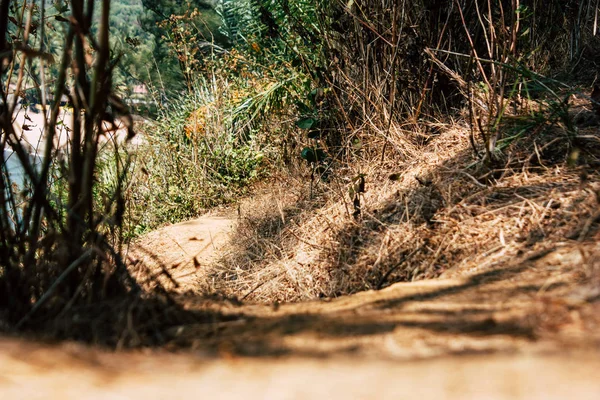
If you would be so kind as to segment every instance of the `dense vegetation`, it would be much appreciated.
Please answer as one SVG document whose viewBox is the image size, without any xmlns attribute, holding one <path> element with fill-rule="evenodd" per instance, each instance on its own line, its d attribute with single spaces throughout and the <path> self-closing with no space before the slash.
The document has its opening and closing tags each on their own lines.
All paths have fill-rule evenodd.
<svg viewBox="0 0 600 400">
<path fill-rule="evenodd" d="M 364 189 L 363 169 L 372 162 L 382 166 L 413 155 L 412 150 L 432 140 L 438 121 L 463 117 L 470 125 L 472 149 L 483 174 L 502 165 L 504 148 L 527 135 L 560 126 L 568 137 L 575 131 L 568 110 L 573 83 L 590 85 L 595 78 L 588 72 L 600 62 L 597 2 L 573 0 L 421 1 L 196 0 L 183 2 L 167 0 L 106 0 L 99 2 L 3 2 L 0 11 L 0 56 L 2 60 L 2 145 L 15 152 L 26 174 L 27 187 L 15 190 L 5 170 L 0 179 L 0 309 L 7 310 L 0 318 L 22 328 L 64 317 L 78 306 L 92 307 L 123 295 L 147 302 L 148 296 L 129 273 L 122 258 L 123 245 L 132 237 L 162 224 L 196 216 L 212 206 L 236 200 L 262 177 L 299 174 L 316 194 L 344 184 L 350 186 L 352 214 L 358 219 L 361 213 L 360 194 Z M 42 127 L 46 136 L 39 167 L 31 158 L 11 120 L 21 109 L 38 103 L 49 112 Z M 133 136 L 132 109 L 153 120 L 138 128 L 144 135 L 138 148 L 102 146 L 106 124 L 124 123 L 129 138 Z M 54 139 L 63 123 L 59 98 L 66 96 L 74 119 L 68 128 L 73 137 L 66 147 L 57 148 Z M 125 106 L 134 88 L 141 85 L 150 89 L 139 102 Z"/>
<path fill-rule="evenodd" d="M 183 5 L 166 1 L 145 1 L 146 15 L 143 25 L 155 33 L 155 59 L 178 83 L 170 88 L 186 87 L 183 97 L 166 90 L 164 97 L 169 99 L 161 116 L 161 132 L 154 143 L 156 155 L 175 148 L 176 158 L 164 169 L 151 167 L 160 182 L 177 175 L 193 189 L 182 191 L 180 183 L 161 191 L 174 202 L 172 207 L 159 206 L 140 227 L 144 229 L 166 221 L 192 216 L 201 209 L 236 198 L 252 179 L 304 158 L 312 168 L 311 179 L 357 163 L 406 156 L 405 143 L 426 143 L 436 131 L 436 121 L 469 112 L 473 150 L 490 168 L 502 158 L 500 151 L 526 131 L 565 121 L 570 92 L 561 80 L 589 84 L 594 77 L 584 75 L 598 59 L 594 23 L 597 13 L 592 2 L 537 2 L 527 5 L 515 0 L 490 3 L 425 1 L 418 4 L 378 2 L 224 1 L 217 2 L 198 1 Z M 162 189 L 150 178 L 144 189 L 153 196 Z M 196 163 L 198 155 L 210 163 Z M 518 124 L 510 117 L 522 114 Z M 181 164 L 189 165 L 179 174 Z"/>
</svg>

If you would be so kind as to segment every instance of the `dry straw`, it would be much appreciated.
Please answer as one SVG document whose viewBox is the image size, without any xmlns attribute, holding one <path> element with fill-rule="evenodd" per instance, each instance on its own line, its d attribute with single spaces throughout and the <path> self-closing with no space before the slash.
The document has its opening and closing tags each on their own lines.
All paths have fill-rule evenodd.
<svg viewBox="0 0 600 400">
<path fill-rule="evenodd" d="M 600 160 L 600 143 L 597 132 L 574 140 L 586 145 L 586 154 L 578 160 L 580 167 L 568 167 L 571 139 L 560 131 L 523 140 L 509 148 L 502 167 L 491 170 L 476 162 L 470 147 L 468 128 L 457 124 L 445 128 L 442 134 L 408 158 L 387 159 L 385 167 L 373 164 L 361 170 L 367 177 L 367 190 L 362 199 L 362 216 L 357 219 L 349 213 L 350 202 L 343 178 L 329 182 L 327 189 L 313 199 L 309 198 L 306 182 L 282 183 L 243 203 L 242 213 L 231 248 L 206 283 L 207 289 L 258 302 L 297 301 L 320 297 L 333 297 L 364 290 L 381 288 L 398 281 L 408 281 L 469 273 L 507 262 L 524 253 L 541 248 L 597 239 L 600 180 L 596 173 L 586 173 L 590 165 L 597 165 Z"/>
</svg>

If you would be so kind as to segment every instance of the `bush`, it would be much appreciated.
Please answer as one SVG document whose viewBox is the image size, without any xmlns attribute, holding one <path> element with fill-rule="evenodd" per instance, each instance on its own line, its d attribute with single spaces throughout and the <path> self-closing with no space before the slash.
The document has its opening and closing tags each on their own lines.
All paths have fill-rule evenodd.
<svg viewBox="0 0 600 400">
<path fill-rule="evenodd" d="M 133 208 L 134 234 L 138 234 L 166 223 L 174 223 L 197 216 L 208 208 L 231 202 L 244 193 L 256 179 L 269 173 L 264 155 L 272 153 L 272 147 L 250 121 L 234 117 L 235 109 L 231 93 L 232 87 L 223 80 L 221 90 L 208 87 L 205 81 L 200 80 L 191 93 L 172 102 L 156 122 L 149 123 L 141 129 L 145 132 L 143 143 L 136 151 L 137 172 L 129 194 Z"/>
</svg>

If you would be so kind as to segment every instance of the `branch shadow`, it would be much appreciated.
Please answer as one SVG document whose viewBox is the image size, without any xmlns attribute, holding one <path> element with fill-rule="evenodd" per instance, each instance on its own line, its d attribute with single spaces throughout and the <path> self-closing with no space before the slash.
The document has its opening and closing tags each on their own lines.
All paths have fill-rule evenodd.
<svg viewBox="0 0 600 400">
<path fill-rule="evenodd" d="M 524 315 L 498 319 L 495 315 L 499 312 L 509 311 L 503 303 L 496 301 L 486 303 L 483 309 L 472 305 L 483 299 L 477 297 L 479 293 L 484 293 L 490 285 L 503 280 L 515 280 L 531 266 L 525 261 L 510 268 L 499 268 L 473 275 L 463 283 L 437 288 L 414 294 L 401 295 L 401 287 L 375 299 L 357 295 L 355 303 L 340 309 L 336 301 L 315 303 L 315 311 L 285 313 L 285 305 L 279 315 L 275 310 L 272 316 L 238 315 L 242 323 L 221 326 L 218 330 L 208 326 L 195 327 L 189 332 L 173 339 L 177 346 L 187 347 L 194 345 L 210 354 L 218 355 L 224 345 L 227 353 L 250 357 L 275 357 L 290 354 L 315 357 L 348 354 L 363 350 L 383 337 L 410 332 L 422 332 L 419 337 L 430 334 L 441 340 L 451 341 L 455 336 L 474 341 L 500 337 L 531 341 L 538 339 L 535 326 L 531 321 L 533 310 L 527 309 Z M 528 285 L 523 287 L 515 286 L 503 292 L 504 297 L 540 290 L 541 286 Z M 478 347 L 466 345 L 463 350 L 448 350 L 455 354 L 472 354 Z M 417 310 L 404 309 L 409 304 L 416 306 Z M 466 294 L 469 301 L 465 303 L 461 294 Z M 323 348 L 323 343 L 328 343 L 332 346 Z M 448 311 L 446 306 L 457 306 Z M 327 312 L 329 305 L 334 312 Z M 477 288 L 477 293 L 473 293 L 472 288 Z M 490 349 L 480 349 L 485 352 Z"/>
<path fill-rule="evenodd" d="M 393 180 L 404 179 L 404 187 L 395 191 L 387 190 L 387 196 L 378 198 L 363 209 L 362 219 L 347 222 L 337 232 L 328 259 L 339 261 L 332 269 L 345 272 L 334 276 L 339 279 L 330 286 L 337 288 L 328 295 L 335 297 L 365 289 L 378 289 L 397 282 L 437 278 L 445 271 L 470 256 L 493 251 L 495 244 L 468 243 L 466 236 L 455 236 L 456 231 L 486 217 L 503 214 L 512 209 L 522 209 L 524 205 L 538 204 L 548 209 L 544 222 L 523 227 L 517 237 L 505 238 L 520 243 L 526 250 L 547 237 L 566 239 L 577 238 L 589 214 L 588 209 L 581 209 L 577 218 L 573 218 L 573 205 L 563 205 L 560 194 L 581 191 L 576 197 L 585 197 L 585 183 L 598 169 L 600 154 L 599 137 L 597 133 L 571 140 L 564 134 L 553 133 L 525 139 L 515 144 L 504 164 L 490 167 L 476 160 L 471 149 L 464 149 L 420 176 L 393 174 Z M 573 145 L 583 149 L 576 167 L 570 170 L 566 167 Z M 531 178 L 548 173 L 554 167 L 563 167 L 564 179 L 551 178 L 536 180 Z M 458 238 L 459 247 L 453 252 L 437 252 L 447 246 L 446 238 Z M 594 222 L 587 232 L 587 237 L 593 237 L 600 225 Z M 517 178 L 526 170 L 528 179 Z M 370 185 L 384 185 L 386 182 L 371 182 Z M 348 281 L 363 284 L 351 286 Z"/>
<path fill-rule="evenodd" d="M 254 208 L 241 211 L 238 221 L 230 237 L 226 252 L 218 261 L 212 265 L 207 273 L 208 278 L 215 285 L 212 289 L 231 297 L 236 294 L 243 297 L 243 293 L 252 294 L 251 288 L 261 282 L 251 282 L 246 287 L 242 282 L 253 273 L 262 270 L 267 262 L 286 258 L 289 251 L 297 246 L 301 240 L 289 232 L 301 223 L 302 216 L 316 211 L 325 206 L 326 201 L 320 193 L 308 195 L 304 189 L 294 193 L 286 188 L 280 193 L 276 193 L 277 189 L 272 189 L 271 193 L 261 194 L 263 198 L 259 201 L 255 200 L 251 203 Z M 272 275 L 272 270 L 267 275 Z"/>
</svg>

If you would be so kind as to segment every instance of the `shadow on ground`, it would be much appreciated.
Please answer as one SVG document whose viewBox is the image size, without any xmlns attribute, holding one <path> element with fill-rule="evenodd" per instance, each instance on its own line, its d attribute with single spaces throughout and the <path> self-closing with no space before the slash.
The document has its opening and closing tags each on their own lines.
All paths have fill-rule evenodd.
<svg viewBox="0 0 600 400">
<path fill-rule="evenodd" d="M 443 280 L 426 282 L 402 283 L 381 291 L 371 291 L 327 301 L 266 306 L 252 305 L 227 308 L 232 312 L 238 312 L 237 320 L 211 325 L 200 324 L 184 326 L 170 330 L 173 347 L 190 347 L 212 354 L 227 354 L 256 357 L 270 357 L 291 354 L 305 356 L 327 356 L 355 353 L 378 356 L 412 357 L 424 354 L 468 354 L 510 350 L 517 351 L 524 346 L 540 341 L 566 344 L 563 331 L 576 325 L 581 334 L 575 341 L 568 341 L 569 345 L 577 346 L 582 336 L 600 325 L 599 304 L 592 298 L 575 306 L 563 301 L 562 296 L 575 288 L 576 268 L 564 268 L 562 279 L 552 279 L 553 272 L 538 262 L 555 249 L 533 252 L 511 265 L 502 265 L 460 280 Z M 586 309 L 589 325 L 579 326 L 572 316 Z M 593 334 L 583 342 L 600 344 L 600 336 Z"/>
</svg>

